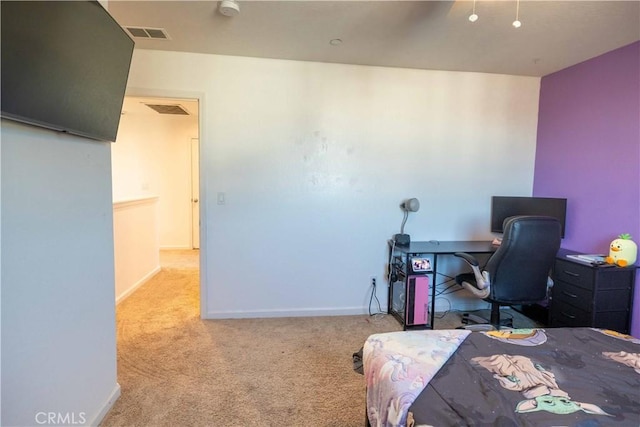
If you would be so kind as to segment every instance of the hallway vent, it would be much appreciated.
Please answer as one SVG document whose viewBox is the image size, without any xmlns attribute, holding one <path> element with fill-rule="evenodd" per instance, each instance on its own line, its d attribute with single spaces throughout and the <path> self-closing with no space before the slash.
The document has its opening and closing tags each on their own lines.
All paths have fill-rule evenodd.
<svg viewBox="0 0 640 427">
<path fill-rule="evenodd" d="M 190 115 L 189 112 L 184 109 L 181 105 L 175 104 L 144 104 L 152 109 L 161 114 L 180 115 Z"/>
<path fill-rule="evenodd" d="M 165 29 L 159 28 L 153 28 L 131 27 L 126 27 L 127 31 L 129 32 L 132 37 L 140 39 L 168 40 L 172 40 L 171 39 Z"/>
</svg>

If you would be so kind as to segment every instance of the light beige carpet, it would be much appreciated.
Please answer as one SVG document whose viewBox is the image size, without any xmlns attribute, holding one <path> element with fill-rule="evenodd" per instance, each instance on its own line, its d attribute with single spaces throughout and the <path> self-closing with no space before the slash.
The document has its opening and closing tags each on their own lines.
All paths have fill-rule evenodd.
<svg viewBox="0 0 640 427">
<path fill-rule="evenodd" d="M 102 422 L 102 426 L 209 426 L 216 427 L 239 426 L 363 426 L 365 413 L 365 378 L 353 371 L 352 354 L 360 348 L 368 336 L 374 333 L 401 330 L 398 322 L 390 316 L 359 316 L 216 320 L 200 320 L 199 315 L 197 252 L 168 251 L 161 255 L 163 270 L 117 306 L 118 381 L 121 386 L 122 395 Z M 435 322 L 437 328 L 451 328 L 461 325 L 458 313 L 451 313 Z"/>
<path fill-rule="evenodd" d="M 398 322 L 388 316 L 377 319 L 361 316 L 225 320 L 200 320 L 198 305 L 198 274 L 196 269 L 164 269 L 117 307 L 118 379 L 122 389 L 122 395 L 102 422 L 104 426 L 363 426 L 365 403 L 363 376 L 353 372 L 352 355 L 372 333 L 399 330 Z"/>
</svg>

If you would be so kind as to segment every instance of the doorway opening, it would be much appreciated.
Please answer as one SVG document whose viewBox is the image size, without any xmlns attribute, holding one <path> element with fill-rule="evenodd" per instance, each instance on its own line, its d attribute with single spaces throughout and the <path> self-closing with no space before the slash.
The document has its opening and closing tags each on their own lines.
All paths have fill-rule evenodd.
<svg viewBox="0 0 640 427">
<path fill-rule="evenodd" d="M 200 130 L 199 125 L 199 99 L 184 98 L 126 96 L 116 143 L 112 145 L 112 164 L 114 215 L 114 245 L 116 249 L 116 298 L 118 302 L 148 281 L 167 270 L 198 270 L 191 276 L 198 278 L 197 286 L 188 286 L 199 294 L 191 299 L 200 302 L 200 207 L 199 184 L 200 180 L 199 155 Z M 116 212 L 116 205 L 123 200 L 130 202 L 126 209 Z M 126 239 L 130 244 L 124 245 L 117 241 Z M 130 245 L 132 240 L 136 241 L 135 248 Z M 200 314 L 199 303 L 196 309 Z M 131 271 L 133 264 L 136 271 Z"/>
</svg>

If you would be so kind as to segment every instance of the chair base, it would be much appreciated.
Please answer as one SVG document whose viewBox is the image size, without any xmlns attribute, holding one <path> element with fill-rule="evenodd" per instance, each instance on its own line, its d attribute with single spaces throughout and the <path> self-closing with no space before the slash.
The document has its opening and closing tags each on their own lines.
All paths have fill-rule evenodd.
<svg viewBox="0 0 640 427">
<path fill-rule="evenodd" d="M 485 324 L 469 324 L 457 327 L 456 329 L 461 329 L 473 331 L 492 331 L 497 329 L 492 325 L 488 323 Z"/>
<path fill-rule="evenodd" d="M 461 317 L 461 322 L 465 325 L 469 326 L 468 328 L 464 326 L 462 328 L 466 329 L 475 330 L 485 330 L 479 325 L 488 325 L 492 327 L 492 329 L 499 329 L 503 327 L 509 328 L 513 328 L 513 319 L 510 318 L 506 319 L 498 319 L 497 323 L 496 320 L 492 314 L 492 321 L 486 319 L 471 313 L 463 313 Z"/>
</svg>

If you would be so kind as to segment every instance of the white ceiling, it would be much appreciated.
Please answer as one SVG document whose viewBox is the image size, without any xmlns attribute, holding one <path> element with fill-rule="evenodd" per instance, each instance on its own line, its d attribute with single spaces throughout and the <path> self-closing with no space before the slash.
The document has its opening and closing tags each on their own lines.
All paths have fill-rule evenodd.
<svg viewBox="0 0 640 427">
<path fill-rule="evenodd" d="M 224 16 L 218 11 L 219 1 L 137 1 L 109 0 L 108 9 L 122 26 L 164 28 L 172 40 L 136 40 L 136 48 L 338 63 L 456 71 L 469 71 L 516 75 L 543 76 L 631 43 L 640 39 L 640 1 L 521 1 L 519 11 L 522 28 L 512 28 L 516 13 L 516 0 L 476 0 L 477 22 L 471 23 L 468 19 L 473 7 L 473 1 L 239 1 L 240 15 L 233 17 Z M 330 46 L 329 41 L 338 38 L 344 42 L 338 46 Z"/>
</svg>

